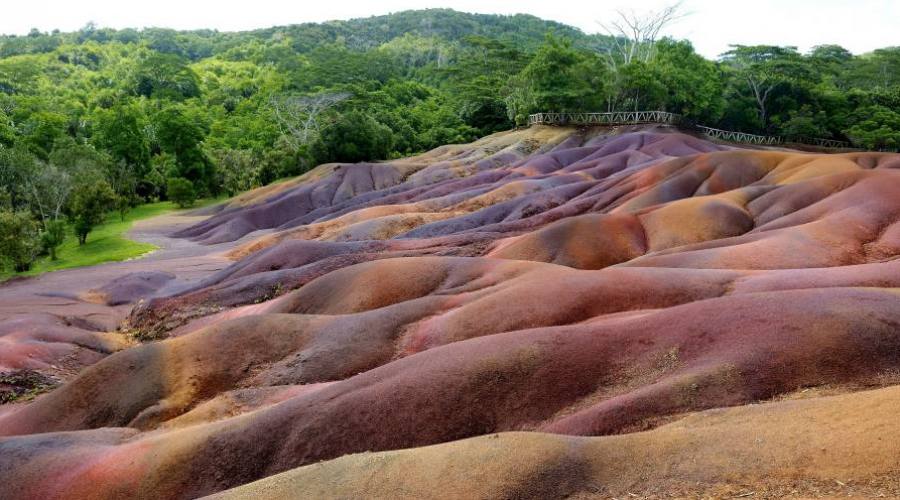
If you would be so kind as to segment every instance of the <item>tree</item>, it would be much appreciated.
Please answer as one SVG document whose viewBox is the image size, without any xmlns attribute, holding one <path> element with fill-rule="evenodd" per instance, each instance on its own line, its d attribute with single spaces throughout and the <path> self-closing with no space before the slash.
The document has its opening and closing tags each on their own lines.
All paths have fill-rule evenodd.
<svg viewBox="0 0 900 500">
<path fill-rule="evenodd" d="M 850 127 L 846 132 L 853 142 L 866 148 L 881 150 L 896 150 L 900 145 L 900 113 L 891 109 L 876 104 L 859 110 L 857 113 L 859 117 L 857 123 Z"/>
<path fill-rule="evenodd" d="M 165 197 L 167 178 L 178 175 L 178 168 L 175 159 L 172 155 L 163 152 L 152 157 L 149 170 L 142 180 L 140 180 L 137 189 L 140 194 L 147 199 L 160 199 Z"/>
<path fill-rule="evenodd" d="M 167 181 L 167 195 L 169 199 L 177 204 L 181 208 L 185 208 L 191 206 L 196 200 L 196 193 L 192 184 L 188 179 L 177 177 L 170 177 Z"/>
<path fill-rule="evenodd" d="M 15 210 L 26 208 L 26 204 L 30 195 L 28 191 L 27 180 L 33 176 L 36 169 L 36 158 L 24 147 L 19 146 L 11 148 L 0 147 L 0 190 L 4 191 L 9 200 L 10 207 Z"/>
<path fill-rule="evenodd" d="M 561 112 L 594 109 L 599 106 L 603 96 L 603 84 L 605 73 L 600 60 L 594 53 L 575 49 L 571 41 L 548 35 L 545 41 L 522 71 L 510 80 L 507 92 L 507 107 L 510 118 L 521 124 L 529 114 L 541 111 Z"/>
<path fill-rule="evenodd" d="M 497 76 L 478 75 L 460 84 L 454 94 L 457 104 L 457 114 L 468 125 L 476 128 L 483 135 L 510 128 L 513 123 L 508 117 L 502 91 L 505 78 Z"/>
<path fill-rule="evenodd" d="M 68 119 L 65 115 L 56 112 L 40 111 L 32 114 L 24 123 L 22 129 L 25 141 L 31 148 L 32 152 L 42 158 L 46 159 L 53 148 L 55 141 L 65 135 Z"/>
<path fill-rule="evenodd" d="M 267 184 L 277 179 L 300 174 L 308 170 L 314 165 L 315 161 L 310 151 L 310 147 L 304 146 L 298 151 L 291 146 L 286 136 L 280 136 L 271 147 L 267 148 L 259 155 L 258 178 L 260 184 Z"/>
<path fill-rule="evenodd" d="M 148 138 L 146 134 L 147 120 L 140 108 L 133 104 L 123 104 L 110 109 L 99 109 L 95 111 L 93 118 L 93 135 L 90 141 L 98 148 L 109 152 L 115 161 L 123 161 L 129 165 L 135 166 L 138 174 L 143 174 L 148 164 L 150 154 Z"/>
<path fill-rule="evenodd" d="M 51 164 L 42 164 L 32 176 L 26 181 L 32 209 L 39 217 L 45 229 L 48 223 L 59 219 L 71 193 L 73 183 L 70 175 L 65 171 Z"/>
<path fill-rule="evenodd" d="M 156 141 L 160 150 L 171 155 L 177 168 L 177 172 L 166 172 L 167 176 L 183 177 L 198 185 L 210 187 L 213 181 L 211 164 L 201 148 L 201 144 L 207 132 L 203 123 L 184 106 L 179 104 L 173 104 L 162 109 L 153 117 Z"/>
<path fill-rule="evenodd" d="M 510 43 L 480 35 L 463 36 L 459 52 L 454 58 L 453 63 L 439 70 L 435 77 L 444 83 L 439 87 L 447 93 L 455 111 L 466 124 L 477 129 L 480 135 L 486 135 L 497 131 L 509 129 L 514 124 L 507 114 L 504 89 L 511 75 L 516 74 L 528 61 L 529 55 Z"/>
<path fill-rule="evenodd" d="M 408 115 L 418 129 L 413 137 L 413 150 L 428 150 L 445 144 L 462 143 L 474 140 L 477 136 L 476 130 L 464 123 L 457 113 L 450 107 L 440 95 L 436 95 L 423 100 L 408 108 Z"/>
<path fill-rule="evenodd" d="M 98 150 L 91 145 L 80 142 L 68 137 L 57 141 L 48 159 L 50 164 L 54 165 L 63 170 L 79 182 L 87 182 L 91 180 L 105 179 L 107 174 L 113 167 L 114 163 L 109 154 L 102 150 Z"/>
<path fill-rule="evenodd" d="M 768 128 L 770 115 L 769 106 L 773 92 L 782 87 L 797 81 L 808 75 L 808 69 L 804 65 L 795 47 L 784 47 L 765 45 L 749 46 L 733 45 L 731 50 L 723 54 L 723 62 L 733 69 L 737 78 L 744 81 L 756 104 L 759 121 L 762 128 Z"/>
<path fill-rule="evenodd" d="M 616 18 L 608 23 L 598 22 L 608 34 L 612 42 L 612 46 L 606 52 L 608 62 L 613 71 L 621 65 L 626 65 L 636 62 L 649 63 L 655 55 L 656 43 L 664 29 L 673 22 L 684 16 L 681 11 L 682 2 L 679 2 L 666 6 L 661 11 L 650 11 L 643 13 L 632 11 L 618 10 Z"/>
<path fill-rule="evenodd" d="M 342 102 L 350 98 L 351 94 L 347 92 L 326 92 L 317 94 L 304 96 L 300 95 L 287 95 L 273 96 L 270 101 L 271 107 L 284 135 L 289 139 L 289 143 L 296 151 L 316 138 L 320 131 L 320 121 L 325 112 Z"/>
<path fill-rule="evenodd" d="M 818 74 L 820 78 L 827 78 L 836 88 L 846 91 L 850 85 L 849 70 L 854 58 L 853 54 L 846 49 L 838 45 L 819 45 L 814 47 L 809 54 L 808 58 L 813 68 Z"/>
<path fill-rule="evenodd" d="M 57 259 L 57 255 L 56 250 L 65 240 L 66 225 L 64 221 L 60 220 L 52 220 L 45 223 L 45 228 L 41 235 L 41 244 L 44 250 L 49 253 L 51 260 L 56 261 Z"/>
<path fill-rule="evenodd" d="M 823 124 L 826 120 L 824 111 L 815 112 L 810 106 L 803 106 L 800 110 L 791 110 L 789 119 L 781 124 L 781 134 L 791 140 L 795 140 L 799 139 L 825 137 L 828 133 Z"/>
<path fill-rule="evenodd" d="M 24 272 L 30 268 L 39 250 L 39 236 L 36 222 L 25 212 L 0 211 L 0 261 L 8 267 L 12 267 L 15 272 Z"/>
<path fill-rule="evenodd" d="M 664 90 L 664 101 L 662 109 L 679 114 L 690 120 L 702 123 L 717 123 L 722 116 L 725 106 L 724 94 L 725 90 L 723 75 L 715 63 L 707 60 L 695 52 L 689 41 L 676 41 L 666 37 L 656 44 L 656 56 L 650 64 L 652 76 Z"/>
<path fill-rule="evenodd" d="M 78 185 L 74 190 L 71 210 L 74 230 L 80 245 L 85 244 L 88 235 L 94 227 L 103 221 L 107 212 L 114 208 L 117 198 L 115 193 L 105 180 L 98 180 L 93 182 Z"/>
<path fill-rule="evenodd" d="M 140 61 L 136 68 L 133 86 L 134 94 L 160 99 L 181 100 L 201 95 L 198 79 L 196 75 L 179 56 L 172 54 L 164 54 L 152 51 L 147 57 Z"/>
<path fill-rule="evenodd" d="M 214 151 L 212 155 L 217 160 L 217 170 L 222 178 L 222 187 L 227 195 L 231 196 L 258 186 L 260 174 L 260 166 L 257 158 L 248 150 L 223 149 Z"/>
<path fill-rule="evenodd" d="M 848 72 L 853 85 L 860 88 L 869 89 L 877 87 L 888 87 L 900 84 L 900 77 L 896 76 L 900 73 L 900 47 L 890 47 L 876 50 L 870 53 L 857 57 L 852 61 Z"/>
<path fill-rule="evenodd" d="M 106 177 L 111 187 L 117 196 L 116 207 L 120 215 L 120 219 L 124 222 L 126 213 L 130 208 L 138 203 L 136 190 L 138 181 L 134 166 L 123 160 L 117 162 L 111 163 L 106 173 Z"/>
<path fill-rule="evenodd" d="M 393 137 L 390 129 L 365 113 L 358 111 L 352 111 L 343 115 L 333 124 L 323 131 L 320 138 L 313 146 L 313 154 L 319 162 L 349 162 L 368 161 L 386 158 L 390 152 L 393 144 Z"/>
</svg>

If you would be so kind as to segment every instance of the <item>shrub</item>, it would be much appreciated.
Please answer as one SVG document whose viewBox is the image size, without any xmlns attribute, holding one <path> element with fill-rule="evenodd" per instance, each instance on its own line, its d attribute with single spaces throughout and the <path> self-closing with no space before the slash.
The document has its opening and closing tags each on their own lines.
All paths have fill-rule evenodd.
<svg viewBox="0 0 900 500">
<path fill-rule="evenodd" d="M 85 244 L 87 236 L 92 229 L 103 221 L 107 212 L 114 208 L 118 197 L 106 181 L 100 180 L 94 182 L 78 186 L 74 192 L 71 208 L 74 229 L 80 245 Z"/>
<path fill-rule="evenodd" d="M 56 249 L 65 241 L 65 236 L 66 224 L 60 220 L 52 220 L 47 222 L 44 232 L 41 233 L 41 243 L 43 248 L 50 256 L 51 260 L 57 260 Z"/>
<path fill-rule="evenodd" d="M 6 266 L 11 266 L 17 272 L 27 271 L 31 266 L 40 248 L 37 223 L 27 213 L 21 212 L 1 211 L 0 216 L 0 260 Z"/>
<path fill-rule="evenodd" d="M 168 198 L 182 208 L 191 206 L 196 200 L 196 192 L 191 182 L 187 179 L 179 177 L 172 177 L 167 180 L 167 192 Z"/>
</svg>

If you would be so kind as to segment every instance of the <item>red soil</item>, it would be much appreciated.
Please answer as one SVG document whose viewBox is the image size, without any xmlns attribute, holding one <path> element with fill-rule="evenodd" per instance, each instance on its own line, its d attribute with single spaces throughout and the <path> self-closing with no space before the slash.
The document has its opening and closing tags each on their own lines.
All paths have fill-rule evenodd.
<svg viewBox="0 0 900 500">
<path fill-rule="evenodd" d="M 166 338 L 125 349 L 96 361 L 58 389 L 0 414 L 0 478 L 14 498 L 191 498 L 287 472 L 228 493 L 237 497 L 526 497 L 696 494 L 777 496 L 821 493 L 897 494 L 900 487 L 883 478 L 900 473 L 900 446 L 893 423 L 900 396 L 894 388 L 830 397 L 900 382 L 900 155 L 867 153 L 833 155 L 730 149 L 666 130 L 610 132 L 537 127 L 386 164 L 328 165 L 291 182 L 252 193 L 178 234 L 228 250 L 234 264 L 189 283 L 159 275 L 123 275 L 92 290 L 107 303 L 136 303 L 127 326 L 141 338 Z M 796 397 L 811 390 L 812 399 L 755 406 L 757 402 Z M 356 452 L 402 450 L 397 452 L 341 457 Z M 88 332 L 88 340 L 116 334 Z"/>
</svg>

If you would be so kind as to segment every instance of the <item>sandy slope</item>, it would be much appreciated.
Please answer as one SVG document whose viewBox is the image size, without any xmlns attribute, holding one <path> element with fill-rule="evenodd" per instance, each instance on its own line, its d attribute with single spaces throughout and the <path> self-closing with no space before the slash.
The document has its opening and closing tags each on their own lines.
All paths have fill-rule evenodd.
<svg viewBox="0 0 900 500">
<path fill-rule="evenodd" d="M 258 481 L 233 495 L 352 497 L 524 497 L 644 495 L 892 495 L 898 492 L 900 444 L 895 436 L 900 359 L 900 155 L 877 153 L 817 154 L 720 146 L 664 128 L 576 129 L 535 127 L 388 163 L 322 166 L 299 179 L 249 193 L 197 224 L 179 230 L 170 258 L 148 259 L 146 271 L 170 271 L 176 278 L 97 273 L 91 297 L 136 303 L 125 326 L 147 341 L 90 362 L 70 382 L 29 404 L 0 412 L 0 479 L 14 498 L 193 498 Z M 99 306 L 111 317 L 132 307 L 91 304 L 68 313 L 80 318 Z"/>
</svg>

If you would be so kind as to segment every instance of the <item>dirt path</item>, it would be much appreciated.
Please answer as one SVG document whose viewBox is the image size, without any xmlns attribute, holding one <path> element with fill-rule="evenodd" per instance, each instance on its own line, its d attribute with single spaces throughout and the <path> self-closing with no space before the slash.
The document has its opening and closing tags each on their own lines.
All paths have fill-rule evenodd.
<svg viewBox="0 0 900 500">
<path fill-rule="evenodd" d="M 0 284 L 0 378 L 0 399 L 9 398 L 10 389 L 20 396 L 35 391 L 39 393 L 72 378 L 85 368 L 111 353 L 134 344 L 132 339 L 115 331 L 140 298 L 170 293 L 204 278 L 230 264 L 223 254 L 240 242 L 205 246 L 188 240 L 169 237 L 175 231 L 203 220 L 206 216 L 168 214 L 136 222 L 128 235 L 132 239 L 157 245 L 159 249 L 136 259 L 57 271 L 27 278 L 16 279 Z M 92 292 L 114 282 L 119 283 L 114 289 L 119 297 L 116 305 L 109 305 L 106 299 L 109 295 Z M 0 412 L 9 411 L 13 405 L 1 405 Z"/>
<path fill-rule="evenodd" d="M 105 329 L 114 329 L 130 310 L 131 305 L 110 306 L 93 303 L 80 298 L 90 290 L 100 287 L 117 278 L 139 271 L 166 271 L 177 276 L 167 287 L 200 279 L 228 265 L 229 261 L 220 254 L 233 244 L 205 246 L 187 240 L 168 237 L 174 231 L 202 220 L 206 216 L 162 215 L 135 223 L 128 236 L 133 239 L 158 245 L 159 249 L 138 259 L 56 271 L 29 278 L 15 279 L 0 285 L 0 322 L 23 314 L 46 313 L 82 319 Z"/>
</svg>

